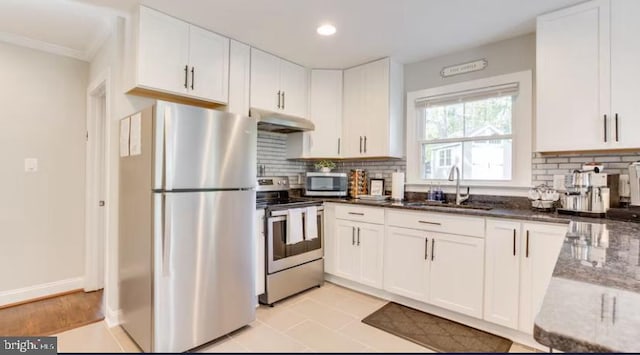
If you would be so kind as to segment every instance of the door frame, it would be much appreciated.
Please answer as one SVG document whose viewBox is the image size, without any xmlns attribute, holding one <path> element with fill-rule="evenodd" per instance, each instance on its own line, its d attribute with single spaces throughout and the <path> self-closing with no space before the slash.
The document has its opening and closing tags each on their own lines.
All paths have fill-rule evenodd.
<svg viewBox="0 0 640 355">
<path fill-rule="evenodd" d="M 90 83 L 87 89 L 86 142 L 86 184 L 85 207 L 85 256 L 84 287 L 85 293 L 103 288 L 109 279 L 109 271 L 107 267 L 108 253 L 106 246 L 111 233 L 110 228 L 111 208 L 107 202 L 105 207 L 98 206 L 98 202 L 101 186 L 105 201 L 110 194 L 111 184 L 110 173 L 109 144 L 111 136 L 111 126 L 110 122 L 111 112 L 111 78 L 110 69 L 108 68 Z M 102 136 L 102 147 L 97 144 L 100 136 Z M 101 217 L 103 219 L 102 228 L 99 222 Z M 104 180 L 100 187 L 100 178 Z"/>
</svg>

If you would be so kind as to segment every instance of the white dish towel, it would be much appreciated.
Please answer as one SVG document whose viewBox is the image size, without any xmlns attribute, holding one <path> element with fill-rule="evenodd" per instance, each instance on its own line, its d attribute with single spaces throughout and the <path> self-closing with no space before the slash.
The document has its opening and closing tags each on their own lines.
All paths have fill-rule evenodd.
<svg viewBox="0 0 640 355">
<path fill-rule="evenodd" d="M 287 237 L 286 244 L 289 245 L 295 244 L 303 241 L 303 231 L 302 214 L 305 209 L 289 209 L 287 219 Z"/>
<path fill-rule="evenodd" d="M 317 213 L 317 206 L 310 206 L 306 208 L 305 228 L 306 234 L 305 239 L 308 241 L 318 238 Z"/>
</svg>

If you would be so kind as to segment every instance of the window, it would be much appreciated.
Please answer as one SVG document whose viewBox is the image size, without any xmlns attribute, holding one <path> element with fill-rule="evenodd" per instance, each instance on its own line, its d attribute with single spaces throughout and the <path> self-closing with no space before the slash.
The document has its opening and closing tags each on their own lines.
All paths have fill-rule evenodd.
<svg viewBox="0 0 640 355">
<path fill-rule="evenodd" d="M 510 180 L 512 171 L 512 106 L 518 85 L 509 85 L 498 90 L 492 88 L 488 91 L 471 95 L 467 93 L 441 100 L 437 98 L 428 98 L 417 102 L 421 135 L 420 141 L 422 156 L 425 166 L 437 159 L 437 168 L 422 172 L 422 178 L 430 180 L 447 179 L 452 166 L 459 166 L 464 180 Z"/>
<path fill-rule="evenodd" d="M 531 153 L 531 72 L 521 72 L 437 88 L 408 93 L 407 128 L 407 165 L 409 183 L 426 183 L 433 180 L 447 180 L 452 166 L 458 166 L 461 172 L 461 179 L 470 185 L 507 186 L 529 186 L 531 179 L 530 175 Z"/>
</svg>

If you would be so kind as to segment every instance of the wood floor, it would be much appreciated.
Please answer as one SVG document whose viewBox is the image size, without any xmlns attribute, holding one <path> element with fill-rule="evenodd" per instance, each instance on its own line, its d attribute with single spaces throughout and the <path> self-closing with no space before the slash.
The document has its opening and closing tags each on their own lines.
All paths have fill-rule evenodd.
<svg viewBox="0 0 640 355">
<path fill-rule="evenodd" d="M 0 336 L 44 336 L 58 333 L 85 325 L 103 320 L 103 290 L 86 293 L 81 291 L 46 299 L 0 309 Z"/>
</svg>

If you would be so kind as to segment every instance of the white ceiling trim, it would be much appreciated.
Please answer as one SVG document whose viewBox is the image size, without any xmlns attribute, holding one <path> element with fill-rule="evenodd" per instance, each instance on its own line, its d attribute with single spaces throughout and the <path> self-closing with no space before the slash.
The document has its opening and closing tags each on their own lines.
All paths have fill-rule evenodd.
<svg viewBox="0 0 640 355">
<path fill-rule="evenodd" d="M 112 32 L 115 26 L 115 22 L 110 28 L 105 28 L 93 38 L 93 39 L 85 53 L 85 60 L 89 62 L 93 61 L 94 57 L 103 45 L 107 40 Z"/>
<path fill-rule="evenodd" d="M 15 34 L 4 32 L 0 32 L 0 41 L 6 42 L 12 44 L 42 51 L 63 56 L 65 56 L 84 61 L 88 61 L 87 54 L 86 52 L 67 47 L 33 39 Z"/>
<path fill-rule="evenodd" d="M 68 57 L 87 62 L 90 62 L 106 40 L 107 40 L 111 32 L 111 29 L 107 29 L 96 36 L 86 51 L 83 51 L 43 41 L 32 39 L 27 37 L 5 32 L 0 32 L 0 41 L 49 53 Z"/>
</svg>

